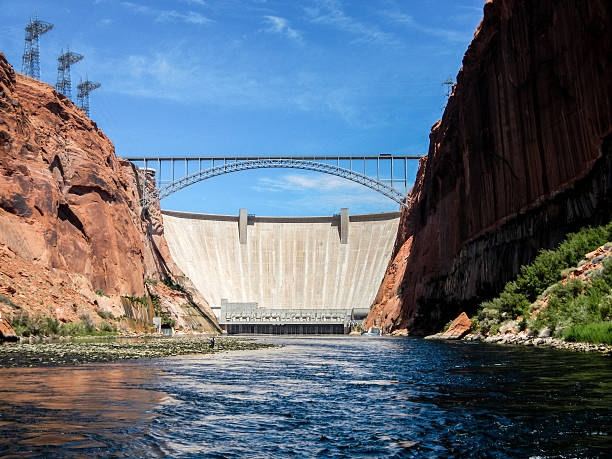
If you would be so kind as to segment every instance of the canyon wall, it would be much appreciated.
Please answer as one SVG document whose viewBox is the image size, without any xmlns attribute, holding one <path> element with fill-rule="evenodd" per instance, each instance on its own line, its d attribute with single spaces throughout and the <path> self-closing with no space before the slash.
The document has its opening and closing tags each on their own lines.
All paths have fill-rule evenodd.
<svg viewBox="0 0 612 459">
<path fill-rule="evenodd" d="M 521 265 L 529 263 L 542 248 L 553 248 L 567 233 L 585 225 L 608 221 L 612 215 L 612 3 L 608 0 L 488 0 L 484 7 L 484 17 L 465 55 L 453 93 L 449 99 L 442 119 L 432 127 L 428 157 L 421 162 L 408 209 L 403 211 L 392 260 L 365 325 L 377 324 L 389 329 L 406 329 L 414 335 L 435 331 L 463 310 L 472 313 L 479 302 L 495 295 L 517 274 Z"/>
<path fill-rule="evenodd" d="M 64 321 L 75 320 L 84 313 L 102 308 L 121 316 L 119 295 L 142 296 L 148 288 L 155 290 L 155 279 L 178 278 L 182 274 L 172 261 L 164 236 L 159 206 L 144 210 L 140 204 L 143 175 L 134 165 L 115 156 L 113 144 L 96 125 L 68 99 L 46 84 L 16 73 L 0 53 L 0 301 L 0 311 L 10 315 L 20 312 L 52 316 Z M 213 314 L 203 300 L 198 297 L 206 314 Z M 147 285 L 146 279 L 154 280 Z"/>
</svg>

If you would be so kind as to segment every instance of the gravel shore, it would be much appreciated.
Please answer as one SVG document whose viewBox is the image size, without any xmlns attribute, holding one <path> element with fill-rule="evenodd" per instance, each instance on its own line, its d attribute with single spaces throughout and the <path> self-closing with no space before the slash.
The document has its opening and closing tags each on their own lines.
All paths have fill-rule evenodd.
<svg viewBox="0 0 612 459">
<path fill-rule="evenodd" d="M 234 350 L 253 350 L 273 346 L 268 344 L 257 343 L 253 340 L 241 338 L 217 338 L 214 347 L 210 347 L 210 338 L 196 336 L 167 338 L 161 337 L 104 339 L 88 342 L 81 340 L 73 340 L 60 342 L 20 343 L 0 345 L 0 368 L 17 367 L 54 366 L 76 365 L 85 363 L 117 361 L 130 359 L 153 358 L 190 354 L 206 354 Z"/>
</svg>

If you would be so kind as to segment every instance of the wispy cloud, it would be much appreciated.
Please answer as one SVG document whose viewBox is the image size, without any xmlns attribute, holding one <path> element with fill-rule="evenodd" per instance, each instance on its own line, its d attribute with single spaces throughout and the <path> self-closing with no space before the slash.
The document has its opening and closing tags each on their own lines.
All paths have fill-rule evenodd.
<svg viewBox="0 0 612 459">
<path fill-rule="evenodd" d="M 251 187 L 255 191 L 277 192 L 294 191 L 299 192 L 311 190 L 316 190 L 321 192 L 340 191 L 348 191 L 363 190 L 362 186 L 358 184 L 339 177 L 328 175 L 319 175 L 315 176 L 292 174 L 287 174 L 278 179 L 268 178 L 264 177 L 259 179 L 257 184 Z"/>
<path fill-rule="evenodd" d="M 204 6 L 206 5 L 206 2 L 203 0 L 179 0 L 182 2 L 188 4 Z"/>
<path fill-rule="evenodd" d="M 393 21 L 428 35 L 441 38 L 451 42 L 463 42 L 468 41 L 472 37 L 464 33 L 453 30 L 441 28 L 431 27 L 421 24 L 410 15 L 395 11 L 384 11 L 382 14 Z"/>
<path fill-rule="evenodd" d="M 381 195 L 375 192 L 366 189 L 364 193 L 350 195 L 342 193 L 316 194 L 311 194 L 292 197 L 290 204 L 291 210 L 300 209 L 302 215 L 332 215 L 339 212 L 341 207 L 348 207 L 351 214 L 370 213 L 374 211 L 380 212 L 389 211 L 397 211 L 397 204 Z M 288 205 L 287 201 L 282 201 L 270 199 L 263 202 L 267 207 L 279 209 L 278 214 L 282 215 L 287 213 Z"/>
<path fill-rule="evenodd" d="M 314 112 L 341 119 L 348 124 L 369 127 L 374 123 L 383 122 L 377 113 L 364 109 L 367 103 L 366 92 L 367 81 L 322 76 L 314 72 L 293 72 L 286 75 L 260 68 L 255 72 L 248 66 L 240 67 L 235 65 L 232 54 L 216 49 L 203 50 L 198 54 L 190 53 L 184 45 L 179 43 L 175 46 L 161 49 L 149 54 L 136 54 L 109 59 L 94 59 L 91 55 L 89 61 L 97 70 L 98 78 L 104 78 L 106 90 L 135 97 L 165 100 L 185 104 L 202 103 L 224 108 L 245 107 L 252 109 L 281 109 L 299 113 Z"/>
<path fill-rule="evenodd" d="M 213 21 L 199 13 L 192 11 L 182 12 L 174 10 L 164 10 L 152 8 L 148 6 L 130 2 L 122 2 L 121 5 L 126 8 L 136 13 L 153 17 L 156 22 L 179 21 L 199 25 L 211 23 Z"/>
<path fill-rule="evenodd" d="M 396 205 L 387 198 L 359 184 L 339 177 L 320 174 L 287 174 L 277 179 L 263 177 L 258 180 L 257 184 L 250 186 L 252 190 L 259 193 L 290 193 L 292 206 L 305 210 L 311 210 L 315 213 L 330 214 L 337 212 L 340 206 L 349 206 L 353 213 L 366 212 L 371 211 L 372 206 L 383 208 L 393 209 Z M 285 208 L 287 203 L 272 199 L 267 202 L 268 206 L 280 208 Z"/>
<path fill-rule="evenodd" d="M 317 0 L 316 6 L 304 8 L 312 23 L 325 25 L 347 32 L 356 36 L 355 42 L 360 42 L 384 44 L 398 44 L 399 42 L 393 35 L 380 29 L 379 27 L 361 22 L 346 14 L 342 5 L 338 0 Z"/>
<path fill-rule="evenodd" d="M 301 34 L 296 30 L 290 27 L 288 20 L 284 18 L 276 16 L 269 15 L 263 17 L 268 26 L 265 30 L 269 32 L 278 34 L 283 35 L 289 38 L 297 41 L 301 41 Z"/>
</svg>

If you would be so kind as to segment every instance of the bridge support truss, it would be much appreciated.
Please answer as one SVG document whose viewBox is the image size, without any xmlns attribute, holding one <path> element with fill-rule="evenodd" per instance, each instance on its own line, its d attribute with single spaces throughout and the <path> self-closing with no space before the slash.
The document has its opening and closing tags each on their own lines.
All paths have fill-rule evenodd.
<svg viewBox="0 0 612 459">
<path fill-rule="evenodd" d="M 126 159 L 132 162 L 149 173 L 155 172 L 156 196 L 147 196 L 145 184 L 143 179 L 143 204 L 148 205 L 152 199 L 162 199 L 179 190 L 203 180 L 228 173 L 254 169 L 275 168 L 286 168 L 308 170 L 338 176 L 361 184 L 388 197 L 402 206 L 407 206 L 407 194 L 409 190 L 408 161 L 420 160 L 421 156 L 382 155 L 343 156 L 239 157 L 127 157 Z"/>
</svg>

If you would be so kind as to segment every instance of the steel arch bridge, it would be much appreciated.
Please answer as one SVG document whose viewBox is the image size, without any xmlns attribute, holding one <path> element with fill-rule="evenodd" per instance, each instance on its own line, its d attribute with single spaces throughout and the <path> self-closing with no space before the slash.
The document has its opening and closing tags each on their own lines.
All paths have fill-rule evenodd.
<svg viewBox="0 0 612 459">
<path fill-rule="evenodd" d="M 340 156 L 262 157 L 131 157 L 125 158 L 140 167 L 143 174 L 142 181 L 142 207 L 148 207 L 152 200 L 162 199 L 184 188 L 204 180 L 225 174 L 247 170 L 279 168 L 309 170 L 343 178 L 365 186 L 387 197 L 402 206 L 407 206 L 408 176 L 408 161 L 421 159 L 421 156 L 368 155 L 370 156 Z M 144 174 L 155 172 L 155 193 L 147 192 L 146 181 Z M 184 172 L 177 178 L 176 165 L 184 167 Z M 372 166 L 372 162 L 376 163 L 375 174 Z M 164 167 L 168 178 L 164 181 Z M 366 165 L 371 165 L 369 173 Z"/>
</svg>

